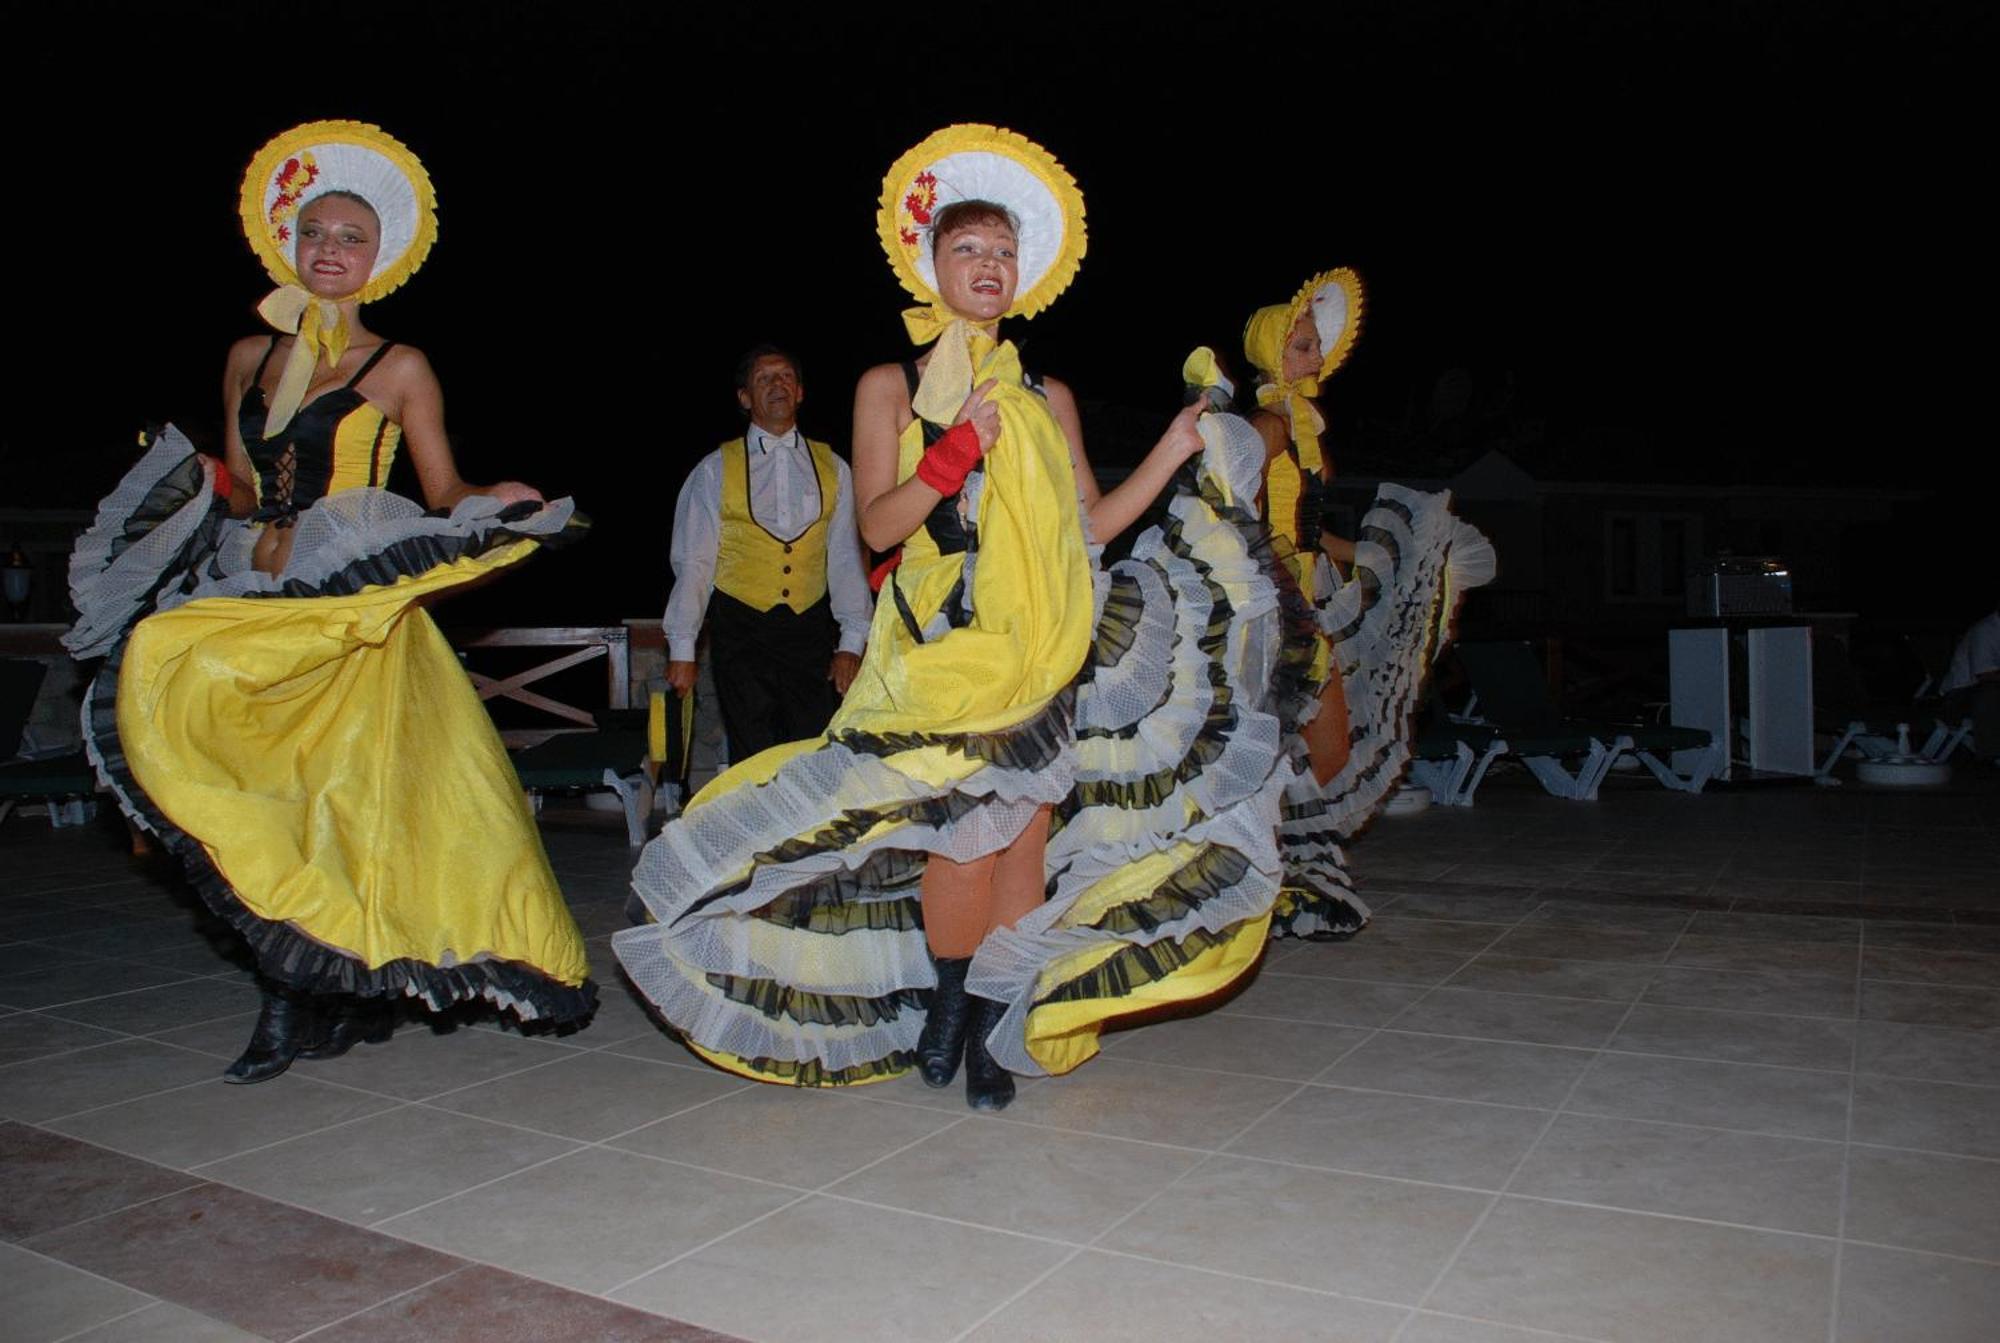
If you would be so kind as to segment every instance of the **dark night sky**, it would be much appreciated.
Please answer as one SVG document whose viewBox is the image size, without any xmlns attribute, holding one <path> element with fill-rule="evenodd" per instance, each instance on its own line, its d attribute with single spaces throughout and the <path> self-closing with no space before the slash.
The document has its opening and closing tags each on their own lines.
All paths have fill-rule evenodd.
<svg viewBox="0 0 2000 1343">
<path fill-rule="evenodd" d="M 369 312 L 374 328 L 424 346 L 441 372 L 462 468 L 473 479 L 510 475 L 577 497 L 599 524 L 590 544 L 546 562 L 532 601 L 568 584 L 563 614 L 592 619 L 656 611 L 665 592 L 665 518 L 686 467 L 737 424 L 727 378 L 738 350 L 765 337 L 796 346 L 806 361 L 808 429 L 845 444 L 848 392 L 862 367 L 901 354 L 900 297 L 873 237 L 873 204 L 887 163 L 927 132 L 954 120 L 994 120 L 1041 140 L 1070 165 L 1088 199 L 1091 248 L 1078 283 L 1050 313 L 1012 332 L 1094 404 L 1168 417 L 1181 355 L 1203 341 L 1234 355 L 1243 317 L 1326 265 L 1356 265 L 1370 283 L 1366 334 L 1328 399 L 1335 429 L 1398 420 L 1447 367 L 1515 379 L 1518 411 L 1546 422 L 1550 457 L 1527 470 L 1576 475 L 1578 443 L 1615 443 L 1604 477 L 1916 486 L 1991 456 L 1971 403 L 1991 345 L 1957 315 L 1991 311 L 1990 142 L 1975 138 L 1975 99 L 1993 49 L 1987 7 L 1970 3 L 1381 3 L 1082 13 L 1081 7 L 932 5 L 917 25 L 886 8 L 718 6 L 707 19 L 666 18 L 661 5 L 489 3 L 452 5 L 48 7 L 41 44 L 17 30 L 8 105 L 13 130 L 14 412 L 1 440 L 12 503 L 85 507 L 113 482 L 138 424 L 166 419 L 212 434 L 223 352 L 267 287 L 233 219 L 240 167 L 270 133 L 314 116 L 378 121 L 423 156 L 440 190 L 441 243 L 421 276 Z"/>
</svg>

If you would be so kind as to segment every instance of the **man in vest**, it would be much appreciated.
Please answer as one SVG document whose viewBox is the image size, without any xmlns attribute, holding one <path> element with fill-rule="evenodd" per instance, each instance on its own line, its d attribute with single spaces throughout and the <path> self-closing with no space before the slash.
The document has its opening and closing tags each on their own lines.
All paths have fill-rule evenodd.
<svg viewBox="0 0 2000 1343">
<path fill-rule="evenodd" d="M 696 676 L 695 645 L 706 613 L 714 679 L 732 763 L 773 745 L 820 735 L 858 669 L 873 609 L 857 535 L 850 468 L 824 444 L 806 439 L 796 425 L 804 390 L 795 359 L 775 346 L 759 345 L 743 357 L 736 372 L 737 400 L 750 419 L 745 434 L 706 456 L 685 481 L 676 506 L 670 551 L 675 580 L 663 620 L 668 647 L 667 683 L 681 695 L 692 691 Z"/>
</svg>

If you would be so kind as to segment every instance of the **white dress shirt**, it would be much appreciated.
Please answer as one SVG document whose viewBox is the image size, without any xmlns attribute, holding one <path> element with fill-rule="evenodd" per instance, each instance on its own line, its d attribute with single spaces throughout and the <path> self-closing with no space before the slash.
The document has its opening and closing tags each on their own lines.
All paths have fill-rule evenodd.
<svg viewBox="0 0 2000 1343">
<path fill-rule="evenodd" d="M 707 455 L 687 478 L 677 500 L 670 549 L 674 583 L 662 622 L 672 661 L 691 661 L 713 587 L 721 530 L 722 450 Z M 816 521 L 821 507 L 817 477 L 808 446 L 796 428 L 784 435 L 772 435 L 753 424 L 746 429 L 751 512 L 766 529 L 781 539 L 796 538 Z M 865 646 L 873 607 L 858 538 L 850 469 L 836 454 L 834 464 L 838 492 L 827 525 L 826 574 L 832 614 L 840 629 L 838 651 L 859 654 Z"/>
</svg>

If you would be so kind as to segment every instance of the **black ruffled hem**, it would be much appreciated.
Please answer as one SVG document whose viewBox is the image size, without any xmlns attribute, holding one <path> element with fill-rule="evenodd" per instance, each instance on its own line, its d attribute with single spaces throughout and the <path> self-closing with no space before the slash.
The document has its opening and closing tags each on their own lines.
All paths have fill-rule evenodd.
<svg viewBox="0 0 2000 1343">
<path fill-rule="evenodd" d="M 1130 997 L 1140 986 L 1160 981 L 1189 964 L 1199 955 L 1230 940 L 1243 924 L 1239 922 L 1216 932 L 1198 929 L 1182 939 L 1129 945 L 1082 974 L 1059 985 L 1033 1002 L 1036 1008 L 1057 1003 Z"/>
<path fill-rule="evenodd" d="M 900 1076 L 916 1066 L 914 1051 L 897 1051 L 881 1058 L 842 1069 L 829 1069 L 816 1060 L 793 1061 L 764 1058 L 736 1060 L 738 1064 L 761 1080 L 804 1087 L 829 1087 L 861 1084 Z"/>
<path fill-rule="evenodd" d="M 1234 848 L 1210 845 L 1154 888 L 1144 899 L 1115 906 L 1089 927 L 1119 936 L 1150 931 L 1184 918 L 1241 883 L 1252 865 L 1246 856 Z"/>
<path fill-rule="evenodd" d="M 881 807 L 847 810 L 837 819 L 804 836 L 796 836 L 752 857 L 749 870 L 740 878 L 713 889 L 689 904 L 673 921 L 679 923 L 711 905 L 747 890 L 760 866 L 787 866 L 821 853 L 842 851 L 854 846 L 871 830 L 882 823 L 916 824 L 941 831 L 992 801 L 990 797 L 953 792 Z M 865 891 L 901 889 L 921 879 L 921 865 L 913 869 L 885 862 L 879 870 L 838 869 L 816 882 L 820 892 L 806 894 L 806 902 L 778 921 L 796 920 L 802 914 L 810 920 L 823 917 L 814 911 L 814 904 L 827 899 L 852 900 Z M 921 852 L 904 849 L 918 865 L 924 860 Z M 836 934 L 846 929 L 830 926 L 825 931 Z M 781 896 L 758 909 L 774 906 Z"/>
<path fill-rule="evenodd" d="M 840 1027 L 881 1025 L 898 1019 L 904 1011 L 927 1007 L 931 995 L 929 990 L 907 989 L 876 997 L 805 990 L 771 980 L 719 974 L 707 974 L 707 981 L 728 999 L 749 1006 L 771 1020 L 787 1019 L 796 1023 Z"/>
<path fill-rule="evenodd" d="M 518 540 L 531 539 L 555 548 L 572 544 L 586 536 L 591 525 L 587 517 L 578 512 L 572 515 L 561 532 L 544 535 L 519 532 L 502 525 L 474 536 L 420 535 L 401 540 L 353 561 L 316 580 L 289 580 L 267 594 L 249 595 L 295 598 L 350 596 L 366 588 L 388 586 L 405 577 L 422 574 L 443 564 L 474 557 Z M 532 501 L 510 505 L 498 515 L 502 522 L 519 520 L 540 510 Z"/>
<path fill-rule="evenodd" d="M 1045 769 L 1059 760 L 1070 739 L 1075 699 L 1074 683 L 1053 696 L 1049 703 L 1019 724 L 1001 731 L 978 733 L 869 733 L 856 730 L 831 735 L 830 741 L 857 753 L 882 757 L 932 747 L 941 747 L 966 757 L 1003 768 L 1019 771 Z"/>
<path fill-rule="evenodd" d="M 916 893 L 925 865 L 924 855 L 912 850 L 883 849 L 871 854 L 858 868 L 837 868 L 784 891 L 770 902 L 750 912 L 750 916 L 787 929 L 839 936 L 853 931 L 912 931 L 922 928 L 921 903 Z M 910 892 L 896 897 L 879 894 L 892 891 Z"/>
</svg>

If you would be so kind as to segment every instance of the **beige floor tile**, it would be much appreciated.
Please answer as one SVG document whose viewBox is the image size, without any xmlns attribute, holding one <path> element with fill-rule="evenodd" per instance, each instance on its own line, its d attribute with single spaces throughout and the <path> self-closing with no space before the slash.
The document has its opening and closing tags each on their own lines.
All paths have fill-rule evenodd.
<svg viewBox="0 0 2000 1343">
<path fill-rule="evenodd" d="M 1857 1068 L 1859 1072 L 1986 1085 L 2000 1085 L 2000 1032 L 1963 1030 L 1865 1019 L 1858 1024 Z"/>
<path fill-rule="evenodd" d="M 1850 1067 L 1856 1023 L 1830 1018 L 1794 1017 L 1641 1004 L 1634 1008 L 1608 1047 L 1620 1051 L 1845 1071 Z"/>
<path fill-rule="evenodd" d="M 838 1094 L 807 1089 L 752 1085 L 707 1106 L 651 1124 L 615 1139 L 611 1145 L 732 1174 L 816 1189 L 966 1116 L 960 1087 L 947 1092 L 958 1101 L 958 1113 L 912 1106 L 869 1103 L 864 1094 Z"/>
<path fill-rule="evenodd" d="M 1243 1015 L 1362 1027 L 1380 1026 L 1420 998 L 1428 991 L 1418 987 L 1289 974 L 1267 969 L 1237 995 L 1218 1006 L 1217 1012 L 1227 1015 Z"/>
<path fill-rule="evenodd" d="M 932 1088 L 925 1084 L 914 1070 L 889 1080 L 845 1089 L 840 1093 L 874 1102 L 897 1104 L 942 1112 L 954 1118 L 964 1118 L 968 1113 L 962 1074 L 945 1088 Z M 1067 1078 L 1016 1078 L 1018 1096 L 1024 1097 L 1046 1086 L 1065 1083 Z M 1100 1064 L 1091 1061 L 1069 1077 L 1086 1076 Z"/>
<path fill-rule="evenodd" d="M 765 1343 L 940 1343 L 962 1332 L 1070 1254 L 1067 1247 L 892 1210 L 815 1197 L 743 1230 L 612 1294 L 620 1302 Z"/>
<path fill-rule="evenodd" d="M 1197 1267 L 1389 1301 L 1414 1303 L 1488 1203 L 1489 1196 L 1400 1181 L 1215 1157 L 1101 1240 L 1101 1247 Z"/>
<path fill-rule="evenodd" d="M 1435 889 L 1399 895 L 1391 908 L 1396 917 L 1406 920 L 1429 918 L 1503 924 L 1510 925 L 1519 921 L 1540 902 L 1529 893 L 1491 894 Z"/>
<path fill-rule="evenodd" d="M 1667 961 L 1675 967 L 1759 971 L 1777 970 L 1831 977 L 1852 977 L 1859 958 L 1858 944 L 1823 941 L 1786 942 L 1689 935 L 1680 939 Z"/>
<path fill-rule="evenodd" d="M 1417 1312 L 1398 1339 L 1398 1343 L 1558 1343 L 1583 1336 L 1554 1334 L 1544 1331 L 1534 1331 L 1429 1312 Z"/>
<path fill-rule="evenodd" d="M 154 1298 L 43 1256 L 0 1243 L 0 1281 L 5 1281 L 4 1310 L 0 1310 L 0 1338 L 28 1343 L 46 1343 L 126 1315 L 147 1306 Z"/>
<path fill-rule="evenodd" d="M 661 1034 L 663 1029 L 649 1012 L 643 998 L 620 976 L 613 975 L 600 981 L 598 1009 L 586 1027 L 567 1039 L 569 1043 L 594 1049 L 645 1036 Z M 594 954 L 592 960 L 602 968 L 609 963 Z"/>
<path fill-rule="evenodd" d="M 833 1185 L 826 1193 L 1026 1234 L 1073 1241 L 1090 1240 L 1191 1168 L 1202 1158 L 1185 1150 L 980 1119 L 949 1128 L 892 1157 Z"/>
<path fill-rule="evenodd" d="M 29 1122 L 37 1122 L 217 1077 L 221 1071 L 213 1058 L 141 1040 L 126 1040 L 41 1058 L 0 1069 L 0 1115 Z"/>
<path fill-rule="evenodd" d="M 1846 1237 L 1853 1240 L 2000 1261 L 2000 1164 L 1967 1158 L 1885 1150 L 1857 1145 L 1851 1149 Z"/>
<path fill-rule="evenodd" d="M 1663 964 L 1678 938 L 1678 933 L 1654 932 L 1543 922 L 1527 922 L 1513 929 L 1491 947 L 1495 954 L 1504 956 L 1633 964 Z"/>
<path fill-rule="evenodd" d="M 1396 1030 L 1537 1044 L 1592 1048 L 1605 1044 L 1627 1009 L 1623 1004 L 1601 1001 L 1559 999 L 1441 987 L 1392 1021 Z"/>
<path fill-rule="evenodd" d="M 1119 1060 L 1149 1062 L 1299 1081 L 1309 1080 L 1369 1036 L 1366 1029 L 1283 1021 L 1213 1013 L 1152 1024 L 1116 1035 Z"/>
<path fill-rule="evenodd" d="M 572 1139 L 598 1141 L 757 1084 L 713 1070 L 700 1072 L 639 1059 L 593 1052 L 577 1052 L 548 1065 L 438 1097 L 433 1104 L 445 1109 L 519 1125 Z"/>
<path fill-rule="evenodd" d="M 1971 987 L 1872 981 L 1862 982 L 1860 1015 L 1864 1018 L 1969 1030 L 2000 1031 L 2000 991 Z"/>
<path fill-rule="evenodd" d="M 439 1033 L 420 1023 L 401 1025 L 391 1040 L 379 1045 L 359 1048 L 342 1057 L 310 1065 L 313 1077 L 408 1100 L 424 1099 L 572 1056 L 558 1042 L 510 1037 L 497 1032 L 464 1028 Z"/>
<path fill-rule="evenodd" d="M 1643 998 L 1651 1004 L 1843 1018 L 1852 1018 L 1856 1013 L 1856 990 L 1853 980 L 1793 974 L 1777 971 L 1761 972 L 1684 969 L 1668 967 L 1661 970 Z"/>
<path fill-rule="evenodd" d="M 1705 911 L 1696 912 L 1687 929 L 1688 938 L 1722 938 L 1780 942 L 1812 942 L 1859 945 L 1862 935 L 1861 920 L 1824 917 Z"/>
<path fill-rule="evenodd" d="M 58 965 L 0 978 L 0 1004 L 26 1009 L 68 1005 L 174 982 L 185 982 L 190 978 L 173 970 L 123 961 L 91 961 Z"/>
<path fill-rule="evenodd" d="M 1824 1235 L 1838 1233 L 1844 1149 L 1839 1144 L 1621 1119 L 1564 1114 L 1536 1146 L 1509 1187 L 1510 1193 Z"/>
<path fill-rule="evenodd" d="M 163 1301 L 66 1339 L 63 1343 L 259 1343 L 262 1337 L 192 1310 Z"/>
<path fill-rule="evenodd" d="M 1872 979 L 1945 984 L 1992 989 L 2000 988 L 2000 955 L 1966 950 L 1882 949 L 1870 947 L 1863 953 L 1862 976 Z"/>
<path fill-rule="evenodd" d="M 1691 910 L 1630 902 L 1602 902 L 1556 897 L 1542 901 L 1524 920 L 1525 925 L 1557 924 L 1574 927 L 1669 935 L 1683 932 L 1694 914 Z"/>
<path fill-rule="evenodd" d="M 708 1062 L 673 1035 L 663 1030 L 655 1029 L 610 1042 L 598 1047 L 597 1052 L 644 1059 L 709 1072 L 721 1072 L 714 1065 Z"/>
<path fill-rule="evenodd" d="M 1836 1343 L 1991 1343 L 2000 1314 L 2000 1265 L 1970 1263 L 1936 1256 L 1848 1245 L 1842 1257 Z"/>
<path fill-rule="evenodd" d="M 1297 1340 L 1303 1343 L 1387 1343 L 1406 1311 L 1399 1308 L 1090 1251 L 1076 1257 L 966 1337 L 969 1343 L 1152 1343 L 1217 1343 L 1221 1340 Z"/>
<path fill-rule="evenodd" d="M 1648 1056 L 1607 1054 L 1600 1057 L 1579 1085 L 1567 1108 L 1575 1112 L 1739 1129 L 1793 1136 L 1838 1140 L 1845 1137 L 1850 1080 L 1848 1074 Z"/>
<path fill-rule="evenodd" d="M 0 1066 L 17 1063 L 116 1041 L 121 1038 L 117 1034 L 51 1016 L 30 1012 L 16 1012 L 0 1018 Z"/>
<path fill-rule="evenodd" d="M 1863 1075 L 1856 1079 L 1853 1141 L 1993 1158 L 2000 1157 L 2000 1088 Z"/>
<path fill-rule="evenodd" d="M 1563 880 L 1572 872 L 1587 870 L 1588 859 L 1583 859 L 1577 867 L 1530 861 L 1488 860 L 1457 862 L 1439 877 L 1439 881 L 1446 884 L 1457 883 L 1489 888 L 1531 889 Z"/>
<path fill-rule="evenodd" d="M 669 1164 L 632 1153 L 587 1147 L 568 1156 L 390 1220 L 378 1226 L 385 1233 L 586 1291 L 602 1292 L 779 1207 L 798 1195 L 769 1185 Z"/>
<path fill-rule="evenodd" d="M 1707 893 L 1714 884 L 1720 864 L 1690 864 L 1685 870 L 1671 870 L 1664 866 L 1658 871 L 1625 871 L 1603 866 L 1590 869 L 1569 871 L 1558 883 L 1552 880 L 1551 884 L 1570 889 L 1586 889 L 1625 895 L 1666 896 L 1698 896 Z"/>
<path fill-rule="evenodd" d="M 1373 919 L 1355 941 L 1367 945 L 1463 955 L 1472 955 L 1487 949 L 1508 933 L 1511 924 L 1399 917 L 1389 913 Z"/>
<path fill-rule="evenodd" d="M 1554 1109 L 1593 1057 L 1588 1051 L 1384 1031 L 1332 1067 L 1317 1080 L 1329 1085 Z"/>
<path fill-rule="evenodd" d="M 1427 986 L 1442 983 L 1465 964 L 1469 954 L 1426 950 L 1389 945 L 1372 945 L 1359 938 L 1350 942 L 1330 944 L 1307 944 L 1277 965 L 1287 974 L 1332 976 L 1352 980 Z"/>
<path fill-rule="evenodd" d="M 1543 1111 L 1315 1086 L 1288 1101 L 1230 1143 L 1231 1154 L 1261 1157 L 1300 1165 L 1498 1190 L 1550 1119 Z"/>
<path fill-rule="evenodd" d="M 1649 967 L 1493 955 L 1483 954 L 1451 978 L 1448 987 L 1545 996 L 1631 1002 L 1644 992 L 1658 971 Z"/>
<path fill-rule="evenodd" d="M 261 994 L 254 984 L 233 978 L 208 978 L 167 985 L 49 1009 L 52 1014 L 90 1026 L 138 1035 L 172 1030 L 189 1024 L 259 1010 Z"/>
<path fill-rule="evenodd" d="M 250 1086 L 229 1085 L 214 1077 L 203 1084 L 130 1101 L 53 1121 L 47 1126 L 62 1133 L 176 1168 L 184 1169 L 392 1108 L 396 1102 L 381 1096 L 311 1081 L 296 1068 L 275 1079 Z M 192 1055 L 211 1067 L 211 1060 Z"/>
<path fill-rule="evenodd" d="M 199 1168 L 202 1176 L 355 1223 L 369 1224 L 450 1195 L 576 1148 L 576 1143 L 418 1106 L 406 1106 Z"/>
<path fill-rule="evenodd" d="M 1717 1343 L 1724 1339 L 1761 1343 L 1823 1343 L 1827 1333 L 1834 1255 L 1832 1241 L 1613 1211 L 1559 1206 L 1509 1198 L 1495 1207 L 1426 1304 L 1436 1309 L 1511 1324 L 1633 1343 Z"/>
<path fill-rule="evenodd" d="M 1023 1091 L 1006 1115 L 1011 1120 L 1151 1142 L 1215 1149 L 1295 1091 L 1295 1083 L 1156 1066 L 1107 1056 L 1090 1062 L 1074 1072 Z"/>
<path fill-rule="evenodd" d="M 2000 954 L 2000 927 L 1967 925 L 1955 923 L 1910 923 L 1885 920 L 1871 920 L 1867 923 L 1864 945 L 1871 950 L 1894 948 L 1939 950 L 1969 950 Z"/>
<path fill-rule="evenodd" d="M 253 1010 L 156 1033 L 151 1038 L 160 1042 L 202 1052 L 225 1062 L 235 1059 L 248 1043 L 260 1014 Z"/>
</svg>

